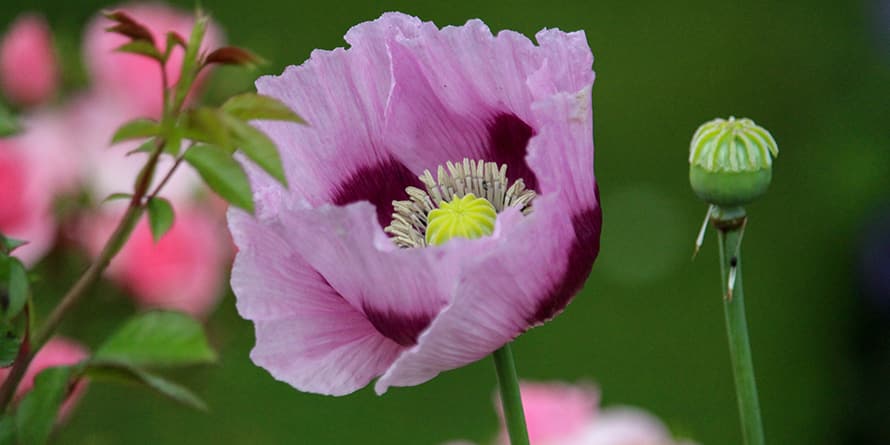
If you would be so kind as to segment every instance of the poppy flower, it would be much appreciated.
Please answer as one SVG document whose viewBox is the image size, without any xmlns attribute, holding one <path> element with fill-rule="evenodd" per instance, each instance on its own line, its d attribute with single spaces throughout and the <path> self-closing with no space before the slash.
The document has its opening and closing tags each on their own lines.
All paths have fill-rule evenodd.
<svg viewBox="0 0 890 445">
<path fill-rule="evenodd" d="M 278 144 L 289 184 L 287 189 L 247 163 L 256 203 L 256 216 L 231 209 L 228 222 L 238 249 L 231 280 L 240 314 L 255 323 L 256 343 L 250 357 L 277 378 L 303 391 L 339 395 L 357 391 L 379 376 L 374 389 L 421 384 L 443 371 L 478 361 L 528 329 L 549 320 L 564 309 L 586 280 L 599 248 L 601 213 L 593 170 L 591 88 L 593 81 L 592 56 L 583 32 L 541 31 L 536 36 L 537 44 L 517 32 L 503 31 L 494 36 L 480 20 L 443 28 L 404 14 L 387 13 L 377 20 L 356 25 L 345 36 L 350 48 L 314 52 L 305 64 L 288 67 L 282 75 L 259 78 L 257 92 L 277 98 L 303 116 L 310 125 L 261 121 L 256 124 Z M 434 209 L 447 209 L 441 233 L 428 240 L 427 227 Z"/>
</svg>

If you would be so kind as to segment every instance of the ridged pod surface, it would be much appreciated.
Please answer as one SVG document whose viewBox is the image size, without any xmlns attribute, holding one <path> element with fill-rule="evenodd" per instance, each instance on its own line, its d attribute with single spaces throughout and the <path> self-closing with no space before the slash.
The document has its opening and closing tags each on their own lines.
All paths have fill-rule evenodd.
<svg viewBox="0 0 890 445">
<path fill-rule="evenodd" d="M 778 147 L 772 135 L 766 130 L 747 118 L 738 119 L 731 117 L 727 119 L 715 119 L 701 125 L 694 134 L 690 146 L 690 182 L 695 193 L 708 203 L 726 207 L 743 205 L 752 201 L 763 194 L 768 189 L 772 175 L 772 158 L 778 156 Z"/>
<path fill-rule="evenodd" d="M 426 233 L 426 240 L 429 245 L 440 245 L 455 237 L 473 239 L 493 234 L 497 214 L 492 204 L 484 198 L 478 198 L 471 193 L 461 198 L 455 197 L 451 202 L 443 202 L 440 207 L 431 211 L 428 217 L 429 222 Z"/>
</svg>

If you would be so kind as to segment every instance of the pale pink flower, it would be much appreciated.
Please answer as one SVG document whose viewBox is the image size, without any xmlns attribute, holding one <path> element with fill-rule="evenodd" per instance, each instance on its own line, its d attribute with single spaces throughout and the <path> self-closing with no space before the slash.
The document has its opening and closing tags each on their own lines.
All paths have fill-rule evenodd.
<svg viewBox="0 0 890 445">
<path fill-rule="evenodd" d="M 130 238 L 121 251 L 112 261 L 105 274 L 128 290 L 140 305 L 147 307 L 180 310 L 196 316 L 206 316 L 215 306 L 221 294 L 225 268 L 231 242 L 226 235 L 222 220 L 202 209 L 181 206 L 176 209 L 176 214 L 173 226 L 158 242 L 154 241 L 147 220 L 143 219 L 136 227 Z M 116 212 L 110 212 L 104 215 L 93 215 L 84 222 L 81 231 L 91 253 L 97 256 L 121 216 Z"/>
<path fill-rule="evenodd" d="M 93 89 L 102 94 L 107 94 L 120 101 L 132 104 L 141 116 L 159 117 L 162 109 L 162 97 L 161 93 L 162 79 L 157 62 L 143 56 L 113 51 L 118 47 L 128 42 L 127 37 L 104 31 L 114 23 L 105 17 L 96 16 L 87 27 L 84 42 L 84 50 L 86 63 L 93 80 Z M 153 33 L 155 44 L 161 52 L 165 49 L 167 31 L 177 32 L 184 40 L 189 38 L 194 21 L 194 13 L 173 8 L 159 3 L 134 3 L 107 9 L 124 11 L 137 21 L 143 24 Z M 178 81 L 184 53 L 182 48 L 177 47 L 173 52 L 168 62 L 166 72 L 171 86 Z M 223 40 L 222 35 L 216 25 L 212 24 L 208 27 L 202 48 L 206 50 L 218 47 Z"/>
<path fill-rule="evenodd" d="M 50 340 L 36 355 L 27 370 L 17 389 L 16 397 L 21 399 L 33 386 L 35 377 L 42 371 L 51 367 L 73 365 L 88 357 L 87 351 L 80 345 L 72 341 L 59 337 Z M 86 389 L 86 381 L 82 379 L 70 390 L 60 410 L 59 418 L 64 420 L 69 414 Z M 0 383 L 4 382 L 10 372 L 8 368 L 0 368 Z"/>
<path fill-rule="evenodd" d="M 14 102 L 25 105 L 33 105 L 44 102 L 53 96 L 58 86 L 59 80 L 58 68 L 50 31 L 48 25 L 41 16 L 33 14 L 24 14 L 14 21 L 0 44 L 0 84 L 6 97 Z"/>
</svg>

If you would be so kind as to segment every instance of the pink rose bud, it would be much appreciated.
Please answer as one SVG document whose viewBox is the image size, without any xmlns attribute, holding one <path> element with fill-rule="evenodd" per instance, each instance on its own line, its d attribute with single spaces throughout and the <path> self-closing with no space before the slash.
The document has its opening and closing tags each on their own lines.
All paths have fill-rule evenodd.
<svg viewBox="0 0 890 445">
<path fill-rule="evenodd" d="M 33 387 L 35 377 L 42 371 L 51 367 L 73 365 L 86 358 L 88 354 L 82 346 L 72 341 L 57 337 L 49 341 L 37 354 L 29 366 L 16 392 L 16 397 L 20 399 Z M 72 389 L 63 403 L 59 413 L 59 419 L 64 420 L 70 413 L 86 388 L 86 382 L 82 379 Z M 4 382 L 10 372 L 9 368 L 0 368 L 0 383 Z"/>
<path fill-rule="evenodd" d="M 18 18 L 11 26 L 0 45 L 0 84 L 6 97 L 11 101 L 24 105 L 35 105 L 45 101 L 52 97 L 58 87 L 59 77 L 58 68 L 49 27 L 43 18 L 37 15 L 27 14 Z"/>
</svg>

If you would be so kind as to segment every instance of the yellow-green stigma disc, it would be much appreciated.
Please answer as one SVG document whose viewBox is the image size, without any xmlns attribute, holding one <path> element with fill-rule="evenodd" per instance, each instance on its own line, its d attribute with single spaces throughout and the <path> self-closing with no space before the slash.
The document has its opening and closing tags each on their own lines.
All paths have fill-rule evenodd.
<svg viewBox="0 0 890 445">
<path fill-rule="evenodd" d="M 427 229 L 425 237 L 428 245 L 441 245 L 453 238 L 457 237 L 473 239 L 493 234 L 497 214 L 493 205 L 484 198 L 478 198 L 472 194 L 468 194 L 461 198 L 455 196 L 451 201 L 442 203 L 440 207 L 429 212 Z"/>
</svg>

